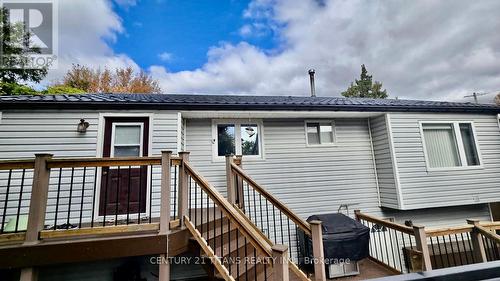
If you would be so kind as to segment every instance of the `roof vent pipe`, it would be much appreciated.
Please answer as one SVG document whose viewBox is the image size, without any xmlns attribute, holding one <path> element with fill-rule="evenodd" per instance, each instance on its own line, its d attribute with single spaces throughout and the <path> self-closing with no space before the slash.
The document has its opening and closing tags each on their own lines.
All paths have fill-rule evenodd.
<svg viewBox="0 0 500 281">
<path fill-rule="evenodd" d="M 315 71 L 314 69 L 310 69 L 308 72 L 310 77 L 311 96 L 312 97 L 316 97 L 315 86 Z"/>
</svg>

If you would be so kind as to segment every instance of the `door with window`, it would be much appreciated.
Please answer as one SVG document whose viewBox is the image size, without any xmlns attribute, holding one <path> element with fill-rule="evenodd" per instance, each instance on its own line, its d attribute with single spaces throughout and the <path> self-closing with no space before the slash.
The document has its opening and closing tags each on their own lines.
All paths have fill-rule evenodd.
<svg viewBox="0 0 500 281">
<path fill-rule="evenodd" d="M 121 167 L 103 167 L 102 169 L 99 205 L 99 216 L 126 214 L 129 213 L 142 213 L 146 211 L 146 203 L 148 166 L 123 166 Z M 149 118 L 105 118 L 105 125 L 103 157 L 135 157 L 148 155 L 149 131 Z"/>
</svg>

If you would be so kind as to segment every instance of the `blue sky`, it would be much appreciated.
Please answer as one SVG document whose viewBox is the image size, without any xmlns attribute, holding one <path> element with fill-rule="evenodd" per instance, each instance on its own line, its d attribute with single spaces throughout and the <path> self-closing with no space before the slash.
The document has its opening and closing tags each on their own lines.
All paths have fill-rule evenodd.
<svg viewBox="0 0 500 281">
<path fill-rule="evenodd" d="M 116 42 L 111 42 L 110 45 L 116 53 L 125 53 L 145 70 L 152 65 L 161 65 L 172 71 L 193 70 L 202 66 L 207 60 L 207 52 L 210 47 L 219 45 L 223 41 L 234 45 L 243 40 L 262 49 L 270 49 L 274 47 L 275 41 L 271 32 L 261 33 L 257 36 L 241 36 L 240 28 L 251 21 L 243 16 L 250 1 L 222 0 L 209 0 L 183 1 L 148 0 L 141 1 L 138 5 L 124 6 L 115 4 L 113 8 L 122 20 L 125 32 L 118 34 Z"/>
<path fill-rule="evenodd" d="M 75 62 L 92 67 L 113 69 L 127 67 L 148 72 L 158 81 L 164 93 L 270 95 L 309 95 L 309 68 L 316 69 L 316 93 L 320 96 L 339 96 L 360 73 L 360 65 L 364 63 L 373 79 L 382 82 L 390 97 L 433 100 L 472 101 L 463 97 L 473 92 L 488 93 L 482 100 L 491 102 L 500 89 L 500 42 L 498 34 L 500 27 L 500 0 L 470 1 L 466 0 L 416 1 L 355 0 L 129 0 L 60 0 L 59 5 L 59 68 L 50 71 L 45 83 L 60 80 Z"/>
</svg>

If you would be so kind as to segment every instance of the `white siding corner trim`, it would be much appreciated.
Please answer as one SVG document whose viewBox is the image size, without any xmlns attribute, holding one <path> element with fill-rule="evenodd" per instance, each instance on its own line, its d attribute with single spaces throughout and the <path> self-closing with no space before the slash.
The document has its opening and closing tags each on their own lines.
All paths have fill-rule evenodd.
<svg viewBox="0 0 500 281">
<path fill-rule="evenodd" d="M 182 114 L 183 113 L 179 112 L 177 114 L 177 153 L 181 151 L 183 151 L 182 144 L 183 146 L 183 127 L 182 118 Z"/>
<path fill-rule="evenodd" d="M 380 191 L 380 187 L 377 169 L 376 170 L 377 165 L 376 162 L 375 151 L 373 141 L 372 130 L 371 126 L 371 122 L 369 118 L 368 117 L 367 122 L 368 130 L 370 142 L 372 158 L 373 165 L 375 168 L 374 172 L 376 187 L 377 191 L 378 205 L 380 208 L 382 206 L 381 199 Z"/>
<path fill-rule="evenodd" d="M 394 175 L 395 185 L 397 193 L 398 207 L 403 210 L 405 209 L 403 199 L 402 191 L 400 183 L 400 179 L 397 160 L 396 157 L 394 146 L 394 142 L 391 121 L 391 116 L 390 114 L 386 114 L 386 124 L 389 141 L 389 148 L 392 160 L 392 166 Z"/>
</svg>

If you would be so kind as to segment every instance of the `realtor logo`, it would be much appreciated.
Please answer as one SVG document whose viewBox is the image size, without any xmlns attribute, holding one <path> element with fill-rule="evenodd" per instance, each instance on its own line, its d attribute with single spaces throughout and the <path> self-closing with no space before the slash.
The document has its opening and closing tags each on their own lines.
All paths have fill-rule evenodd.
<svg viewBox="0 0 500 281">
<path fill-rule="evenodd" d="M 57 0 L 33 0 L 29 1 L 17 0 L 0 0 L 1 15 L 1 24 L 4 28 L 0 33 L 1 40 L 0 53 L 2 57 L 1 68 L 29 68 L 33 69 L 44 68 L 48 68 L 52 69 L 57 67 L 57 47 L 58 43 L 57 24 Z"/>
</svg>

